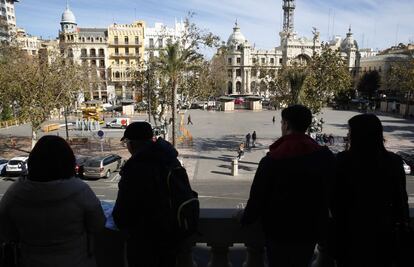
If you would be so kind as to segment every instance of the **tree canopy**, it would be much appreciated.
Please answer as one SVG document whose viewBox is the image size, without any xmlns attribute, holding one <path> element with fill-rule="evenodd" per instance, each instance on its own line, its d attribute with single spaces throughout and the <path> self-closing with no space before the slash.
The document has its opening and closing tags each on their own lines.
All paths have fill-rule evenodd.
<svg viewBox="0 0 414 267">
<path fill-rule="evenodd" d="M 83 68 L 60 55 L 53 56 L 51 60 L 30 56 L 17 48 L 12 46 L 2 45 L 0 51 L 0 95 L 3 107 L 12 105 L 18 112 L 20 118 L 30 121 L 32 125 L 33 131 L 37 131 L 40 127 L 42 123 L 48 119 L 55 108 L 59 108 L 67 106 L 74 102 L 77 93 L 88 87 L 87 72 Z"/>
<path fill-rule="evenodd" d="M 358 91 L 366 95 L 371 99 L 376 92 L 377 92 L 381 85 L 381 77 L 377 70 L 373 71 L 372 71 L 364 73 L 359 82 L 357 87 Z"/>
<path fill-rule="evenodd" d="M 334 51 L 328 45 L 323 45 L 321 54 L 315 53 L 311 59 L 306 65 L 294 64 L 283 68 L 279 73 L 277 80 L 276 92 L 275 96 L 283 105 L 290 104 L 302 104 L 307 106 L 311 109 L 313 113 L 317 113 L 327 104 L 332 101 L 335 95 L 342 91 L 350 89 L 352 84 L 351 76 L 345 62 L 338 51 Z"/>
</svg>

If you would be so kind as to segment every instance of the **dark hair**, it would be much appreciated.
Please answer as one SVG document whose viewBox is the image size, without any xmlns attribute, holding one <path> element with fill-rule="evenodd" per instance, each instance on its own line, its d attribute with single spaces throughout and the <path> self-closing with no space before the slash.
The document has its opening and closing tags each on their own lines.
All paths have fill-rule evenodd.
<svg viewBox="0 0 414 267">
<path fill-rule="evenodd" d="M 380 120 L 376 115 L 372 114 L 362 114 L 352 117 L 348 122 L 350 133 L 350 151 L 355 151 L 359 152 L 372 153 L 382 152 L 386 151 L 384 146 L 383 127 Z"/>
<path fill-rule="evenodd" d="M 292 105 L 294 106 L 290 106 L 287 108 L 283 109 L 281 115 L 283 120 L 287 122 L 291 130 L 304 133 L 308 128 L 310 125 L 312 121 L 312 114 L 310 110 L 306 107 L 302 105 Z"/>
<path fill-rule="evenodd" d="M 75 175 L 75 168 L 76 160 L 73 152 L 70 146 L 63 138 L 56 136 L 45 136 L 40 138 L 29 155 L 28 164 L 28 179 L 35 181 L 44 182 L 61 179 L 69 179 Z"/>
</svg>

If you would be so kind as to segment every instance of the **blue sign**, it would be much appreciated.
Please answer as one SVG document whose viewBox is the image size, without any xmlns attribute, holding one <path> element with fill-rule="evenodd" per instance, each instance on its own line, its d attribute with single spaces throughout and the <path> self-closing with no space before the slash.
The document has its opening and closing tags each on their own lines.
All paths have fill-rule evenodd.
<svg viewBox="0 0 414 267">
<path fill-rule="evenodd" d="M 97 134 L 100 138 L 103 138 L 104 134 L 105 133 L 101 130 L 99 130 Z"/>
</svg>

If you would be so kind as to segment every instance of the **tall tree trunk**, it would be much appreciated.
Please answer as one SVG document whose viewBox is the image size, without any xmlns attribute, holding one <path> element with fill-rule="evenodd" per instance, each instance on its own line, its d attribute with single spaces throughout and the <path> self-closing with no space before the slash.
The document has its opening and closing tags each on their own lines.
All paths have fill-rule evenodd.
<svg viewBox="0 0 414 267">
<path fill-rule="evenodd" d="M 31 129 L 32 129 L 32 140 L 31 149 L 33 149 L 37 141 L 37 137 L 36 130 L 33 126 Z"/>
<path fill-rule="evenodd" d="M 178 83 L 177 85 L 177 80 L 174 78 L 172 82 L 173 87 L 172 94 L 172 143 L 175 148 L 176 146 L 176 111 L 177 103 L 176 99 L 177 91 Z"/>
</svg>

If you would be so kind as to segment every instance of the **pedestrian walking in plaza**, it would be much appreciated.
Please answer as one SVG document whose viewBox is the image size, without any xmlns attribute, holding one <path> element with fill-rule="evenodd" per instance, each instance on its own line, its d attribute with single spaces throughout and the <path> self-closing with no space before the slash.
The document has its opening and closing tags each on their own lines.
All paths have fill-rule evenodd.
<svg viewBox="0 0 414 267">
<path fill-rule="evenodd" d="M 272 144 L 268 153 L 260 162 L 254 178 L 246 208 L 241 220 L 242 225 L 250 225 L 259 221 L 263 226 L 265 237 L 266 250 L 269 263 L 269 267 L 276 267 L 308 266 L 313 256 L 315 244 L 324 242 L 329 216 L 326 181 L 333 176 L 334 156 L 328 148 L 319 145 L 305 133 L 311 123 L 312 115 L 309 109 L 300 105 L 295 105 L 282 110 L 282 120 L 281 124 L 282 137 Z"/>
<path fill-rule="evenodd" d="M 187 125 L 191 124 L 192 126 L 193 124 L 193 123 L 191 119 L 191 115 L 189 113 L 187 120 Z"/>
<path fill-rule="evenodd" d="M 276 119 L 275 121 L 275 117 L 276 116 L 273 116 L 272 120 L 274 126 Z"/>
<path fill-rule="evenodd" d="M 246 136 L 246 148 L 250 148 L 250 145 L 251 135 L 249 132 Z"/>
<path fill-rule="evenodd" d="M 336 248 L 335 253 L 339 267 L 349 267 L 360 266 L 369 267 L 414 266 L 412 263 L 399 262 L 400 258 L 396 257 L 399 253 L 398 248 L 402 244 L 397 241 L 407 238 L 409 218 L 408 198 L 406 188 L 406 180 L 402 159 L 397 155 L 386 150 L 384 146 L 383 127 L 378 117 L 372 114 L 362 114 L 353 117 L 348 121 L 350 146 L 348 151 L 340 152 L 337 156 L 337 174 L 331 207 L 335 228 L 334 234 L 336 241 L 332 247 Z M 413 257 L 412 251 L 408 253 Z"/>
<path fill-rule="evenodd" d="M 252 147 L 255 147 L 257 137 L 256 132 L 255 130 L 252 135 Z"/>
<path fill-rule="evenodd" d="M 238 154 L 237 159 L 240 160 L 244 155 L 244 150 L 245 146 L 244 143 L 240 143 L 239 147 L 238 148 Z"/>
<path fill-rule="evenodd" d="M 11 185 L 4 195 L 0 203 L 0 236 L 2 241 L 18 243 L 15 247 L 17 260 L 16 266 L 28 267 L 30 266 L 55 267 L 65 266 L 96 267 L 90 240 L 98 232 L 104 229 L 105 223 L 105 216 L 99 200 L 91 189 L 88 184 L 75 177 L 75 169 L 76 161 L 73 151 L 63 138 L 55 136 L 44 136 L 38 140 L 30 154 L 28 161 L 28 178 L 21 178 Z"/>
<path fill-rule="evenodd" d="M 170 143 L 160 138 L 153 140 L 153 131 L 150 124 L 146 122 L 135 122 L 128 125 L 121 140 L 125 143 L 131 155 L 120 172 L 121 177 L 118 185 L 119 189 L 117 199 L 113 211 L 114 222 L 126 237 L 128 266 L 133 267 L 143 266 L 158 267 L 176 267 L 176 257 L 179 245 L 183 238 L 181 232 L 194 230 L 193 226 L 197 223 L 198 219 L 199 206 L 196 193 L 191 190 L 186 172 L 177 158 L 178 153 Z M 178 231 L 177 217 L 187 223 L 185 230 Z M 180 204 L 179 212 L 175 209 L 176 203 Z M 182 195 L 184 191 L 192 196 Z M 178 197 L 185 202 L 177 202 Z M 178 187 L 181 191 L 172 191 Z M 194 215 L 191 219 L 186 215 Z"/>
</svg>

